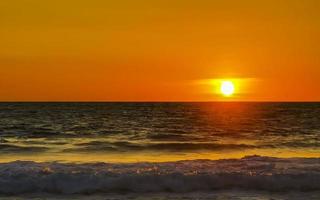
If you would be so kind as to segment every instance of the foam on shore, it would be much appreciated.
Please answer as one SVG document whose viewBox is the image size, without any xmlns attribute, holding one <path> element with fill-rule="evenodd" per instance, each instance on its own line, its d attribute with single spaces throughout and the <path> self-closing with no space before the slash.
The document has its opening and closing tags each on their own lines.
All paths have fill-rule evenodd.
<svg viewBox="0 0 320 200">
<path fill-rule="evenodd" d="M 111 193 L 140 193 L 163 192 L 175 193 L 213 191 L 231 189 L 265 191 L 320 191 L 320 158 L 293 158 L 287 159 L 256 156 L 251 156 L 240 159 L 214 160 L 201 160 L 183 161 L 160 163 L 133 163 L 123 164 L 101 163 L 93 163 L 83 164 L 50 162 L 44 163 L 38 163 L 30 161 L 18 161 L 0 164 L 0 194 L 5 195 L 30 194 L 35 193 L 68 194 L 88 194 Z"/>
</svg>

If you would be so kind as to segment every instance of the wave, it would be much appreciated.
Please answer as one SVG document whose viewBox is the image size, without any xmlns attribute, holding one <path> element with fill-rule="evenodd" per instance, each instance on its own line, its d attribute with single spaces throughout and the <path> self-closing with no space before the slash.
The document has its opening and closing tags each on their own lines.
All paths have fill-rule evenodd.
<svg viewBox="0 0 320 200">
<path fill-rule="evenodd" d="M 39 152 L 43 152 L 47 150 L 49 149 L 45 147 L 31 146 L 21 146 L 9 144 L 4 143 L 3 145 L 0 141 L 0 153 L 30 153 Z"/>
<path fill-rule="evenodd" d="M 39 163 L 31 161 L 18 161 L 0 164 L 0 194 L 5 195 L 11 195 L 42 192 L 56 194 L 87 194 L 110 193 L 136 193 L 169 192 L 177 193 L 192 192 L 213 191 L 231 189 L 269 191 L 320 191 L 320 158 L 290 158 L 286 159 L 278 158 L 255 156 L 249 156 L 241 159 L 211 160 L 197 160 L 157 163 L 129 163 L 125 164 L 117 163 L 69 163 L 47 162 Z"/>
<path fill-rule="evenodd" d="M 254 145 L 240 144 L 223 144 L 208 142 L 180 142 L 158 143 L 135 143 L 123 141 L 113 142 L 95 141 L 91 141 L 91 142 L 76 144 L 77 148 L 71 148 L 63 150 L 66 152 L 90 152 L 95 151 L 99 152 L 104 151 L 141 151 L 146 150 L 157 151 L 161 150 L 162 151 L 187 151 L 208 150 L 240 150 L 254 148 L 258 148 Z"/>
</svg>

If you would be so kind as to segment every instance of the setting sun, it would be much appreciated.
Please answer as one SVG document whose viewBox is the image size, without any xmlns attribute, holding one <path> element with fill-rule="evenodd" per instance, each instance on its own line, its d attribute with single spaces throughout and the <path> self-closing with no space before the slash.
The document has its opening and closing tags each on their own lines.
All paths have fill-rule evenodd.
<svg viewBox="0 0 320 200">
<path fill-rule="evenodd" d="M 234 84 L 232 81 L 222 81 L 221 84 L 220 89 L 221 93 L 225 96 L 231 96 L 234 92 L 235 89 Z"/>
</svg>

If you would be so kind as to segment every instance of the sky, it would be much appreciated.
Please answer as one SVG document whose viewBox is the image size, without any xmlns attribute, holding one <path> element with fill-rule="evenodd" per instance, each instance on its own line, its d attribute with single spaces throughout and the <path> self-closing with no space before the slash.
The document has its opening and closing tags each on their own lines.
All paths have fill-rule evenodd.
<svg viewBox="0 0 320 200">
<path fill-rule="evenodd" d="M 0 101 L 225 101 L 320 101 L 320 0 L 134 0 L 13 0 L 0 2 Z M 221 79 L 236 80 L 236 93 L 229 98 L 217 93 L 214 82 Z"/>
</svg>

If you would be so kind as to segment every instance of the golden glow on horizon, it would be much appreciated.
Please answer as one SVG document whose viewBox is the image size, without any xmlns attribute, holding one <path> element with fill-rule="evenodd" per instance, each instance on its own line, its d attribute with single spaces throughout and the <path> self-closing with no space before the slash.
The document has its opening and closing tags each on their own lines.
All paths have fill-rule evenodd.
<svg viewBox="0 0 320 200">
<path fill-rule="evenodd" d="M 234 83 L 231 81 L 222 81 L 221 83 L 220 90 L 223 95 L 229 97 L 227 96 L 231 96 L 234 93 L 235 89 Z"/>
<path fill-rule="evenodd" d="M 257 91 L 259 85 L 259 81 L 258 79 L 250 78 L 240 78 L 230 77 L 227 77 L 223 78 L 219 78 L 207 79 L 199 80 L 194 83 L 200 92 L 204 95 L 206 95 L 213 100 L 220 101 L 240 101 L 247 98 L 249 96 Z"/>
</svg>

